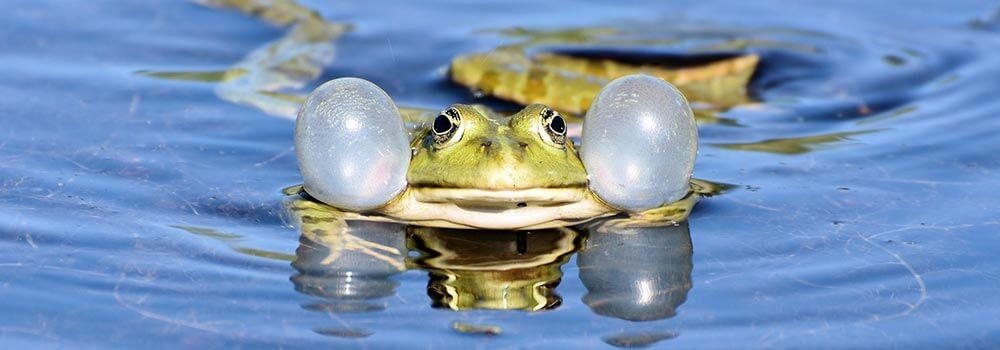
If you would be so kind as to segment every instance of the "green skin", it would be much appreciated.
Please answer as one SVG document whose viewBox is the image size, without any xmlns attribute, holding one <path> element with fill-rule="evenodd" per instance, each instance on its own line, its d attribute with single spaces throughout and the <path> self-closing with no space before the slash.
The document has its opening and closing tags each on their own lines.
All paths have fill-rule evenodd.
<svg viewBox="0 0 1000 350">
<path fill-rule="evenodd" d="M 489 190 L 514 190 L 536 188 L 587 188 L 587 173 L 571 141 L 565 135 L 565 126 L 561 136 L 550 129 L 552 118 L 562 118 L 556 112 L 540 104 L 531 105 L 510 116 L 500 116 L 482 106 L 455 104 L 445 112 L 451 111 L 451 119 L 455 120 L 453 132 L 437 136 L 430 128 L 414 138 L 412 146 L 415 150 L 408 170 L 407 179 L 411 187 L 470 188 Z"/>
</svg>

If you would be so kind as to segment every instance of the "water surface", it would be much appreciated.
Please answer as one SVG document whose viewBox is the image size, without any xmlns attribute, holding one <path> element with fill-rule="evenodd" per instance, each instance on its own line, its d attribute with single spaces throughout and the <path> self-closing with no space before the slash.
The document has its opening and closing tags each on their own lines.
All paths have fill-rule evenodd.
<svg viewBox="0 0 1000 350">
<path fill-rule="evenodd" d="M 996 4 L 985 2 L 839 2 L 835 6 L 781 2 L 684 2 L 632 5 L 591 2 L 505 2 L 501 4 L 302 2 L 330 21 L 352 25 L 335 43 L 336 56 L 303 90 L 337 76 L 360 76 L 381 85 L 401 105 L 438 109 L 451 103 L 476 101 L 505 106 L 448 83 L 443 73 L 451 57 L 570 29 L 611 27 L 634 42 L 624 48 L 603 40 L 582 48 L 564 36 L 542 43 L 541 49 L 640 52 L 649 57 L 688 52 L 758 52 L 763 62 L 749 89 L 758 102 L 723 112 L 732 123 L 703 124 L 696 177 L 738 185 L 728 193 L 702 201 L 684 226 L 611 234 L 588 229 L 535 232 L 531 234 L 434 232 L 388 224 L 357 228 L 356 234 L 400 254 L 381 260 L 352 254 L 323 265 L 329 249 L 299 232 L 284 208 L 281 189 L 301 182 L 292 150 L 292 121 L 218 98 L 215 83 L 150 77 L 141 71 L 225 71 L 262 45 L 282 38 L 286 31 L 240 13 L 186 2 L 12 1 L 0 17 L 0 231 L 0 339 L 7 348 L 263 348 L 476 346 L 490 348 L 636 347 L 691 348 L 990 348 L 1000 343 L 1000 241 L 998 213 L 1000 37 Z M 479 281 L 535 281 L 552 290 L 510 299 L 543 311 L 453 310 L 446 299 L 450 272 Z M 468 267 L 499 262 L 522 263 L 516 273 L 500 274 Z"/>
</svg>

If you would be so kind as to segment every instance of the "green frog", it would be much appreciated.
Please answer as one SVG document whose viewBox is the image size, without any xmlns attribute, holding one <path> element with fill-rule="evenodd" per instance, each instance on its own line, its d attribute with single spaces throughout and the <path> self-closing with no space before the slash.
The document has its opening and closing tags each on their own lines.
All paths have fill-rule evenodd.
<svg viewBox="0 0 1000 350">
<path fill-rule="evenodd" d="M 684 220 L 699 197 L 712 191 L 711 184 L 691 179 L 697 148 L 696 122 L 726 122 L 712 113 L 748 101 L 744 88 L 759 59 L 752 54 L 696 67 L 669 68 L 542 52 L 529 55 L 526 44 L 455 57 L 447 75 L 457 83 L 479 92 L 528 106 L 511 114 L 499 114 L 481 105 L 453 105 L 439 112 L 397 107 L 388 95 L 374 84 L 351 78 L 336 79 L 321 86 L 306 98 L 283 92 L 309 83 L 332 58 L 332 41 L 351 27 L 327 22 L 314 12 L 289 0 L 275 2 L 250 0 L 206 0 L 204 4 L 238 9 L 280 26 L 292 26 L 286 36 L 259 49 L 221 76 L 218 94 L 226 100 L 253 105 L 269 113 L 296 119 L 296 152 L 305 184 L 298 190 L 340 215 L 437 227 L 479 229 L 538 229 L 574 225 L 598 218 L 622 214 L 644 223 L 674 223 Z M 163 72 L 146 74 L 157 76 L 178 76 Z M 694 111 L 686 99 L 696 102 Z"/>
<path fill-rule="evenodd" d="M 390 97 L 374 84 L 357 78 L 337 78 L 318 87 L 301 106 L 296 125 L 296 151 L 304 181 L 301 191 L 339 211 L 386 221 L 446 228 L 525 230 L 568 226 L 621 213 L 641 222 L 683 222 L 700 195 L 708 192 L 709 184 L 691 179 L 697 147 L 697 127 L 684 95 L 666 81 L 645 75 L 630 75 L 610 82 L 592 102 L 582 127 L 579 148 L 568 135 L 569 124 L 559 112 L 542 104 L 532 104 L 511 115 L 501 115 L 481 105 L 453 104 L 428 122 L 408 127 Z"/>
</svg>

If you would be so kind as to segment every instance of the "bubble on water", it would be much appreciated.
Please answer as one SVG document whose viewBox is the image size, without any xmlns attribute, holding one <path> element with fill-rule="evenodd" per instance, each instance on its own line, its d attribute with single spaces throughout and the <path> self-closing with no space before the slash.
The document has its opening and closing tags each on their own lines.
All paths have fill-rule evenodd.
<svg viewBox="0 0 1000 350">
<path fill-rule="evenodd" d="M 387 203 L 406 188 L 406 174 L 411 154 L 408 137 L 398 110 L 388 95 L 373 83 L 357 78 L 339 78 L 322 84 L 308 96 L 299 111 L 296 123 L 295 147 L 306 192 L 315 198 L 336 207 L 357 211 L 375 209 Z"/>
<path fill-rule="evenodd" d="M 697 152 L 697 127 L 690 107 L 684 96 L 672 85 L 660 79 L 644 75 L 631 75 L 616 79 L 603 88 L 592 104 L 586 115 L 581 136 L 581 157 L 590 178 L 590 189 L 606 202 L 614 207 L 632 212 L 652 209 L 680 199 L 687 194 Z"/>
</svg>

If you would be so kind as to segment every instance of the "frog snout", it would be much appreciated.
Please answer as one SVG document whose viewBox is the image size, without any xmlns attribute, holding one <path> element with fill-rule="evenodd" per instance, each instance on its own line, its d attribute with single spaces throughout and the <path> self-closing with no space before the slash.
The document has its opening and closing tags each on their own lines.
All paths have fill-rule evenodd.
<svg viewBox="0 0 1000 350">
<path fill-rule="evenodd" d="M 480 140 L 479 141 L 480 148 L 484 155 L 503 158 L 520 159 L 523 154 L 523 147 L 519 146 L 517 141 L 493 137 L 487 137 Z"/>
<path fill-rule="evenodd" d="M 493 137 L 484 137 L 479 140 L 480 148 L 484 153 L 489 154 L 495 154 L 505 148 L 507 148 L 500 139 Z"/>
</svg>

